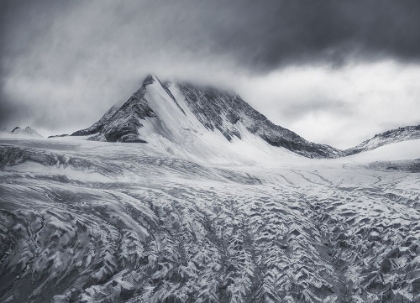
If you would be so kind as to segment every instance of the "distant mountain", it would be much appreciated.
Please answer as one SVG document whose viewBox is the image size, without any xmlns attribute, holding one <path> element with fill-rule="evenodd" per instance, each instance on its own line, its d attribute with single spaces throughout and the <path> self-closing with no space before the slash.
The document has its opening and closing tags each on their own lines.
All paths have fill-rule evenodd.
<svg viewBox="0 0 420 303">
<path fill-rule="evenodd" d="M 43 138 L 36 130 L 28 126 L 29 127 L 24 128 L 16 127 L 10 132 L 9 133 L 6 129 L 2 129 L 1 134 L 9 137 L 12 136 L 26 137 L 37 138 Z"/>
<path fill-rule="evenodd" d="M 57 138 L 66 137 L 70 135 L 68 134 L 63 134 L 59 135 L 52 135 L 47 138 Z"/>
<path fill-rule="evenodd" d="M 364 141 L 360 144 L 352 148 L 348 149 L 344 151 L 344 155 L 350 155 L 359 153 L 371 150 L 379 147 L 385 145 L 405 141 L 409 140 L 420 139 L 420 125 L 416 125 L 418 126 L 413 126 L 401 127 L 397 129 L 389 130 L 383 133 L 377 134 L 372 138 Z"/>
<path fill-rule="evenodd" d="M 180 84 L 167 82 L 161 82 L 156 76 L 148 76 L 144 81 L 141 87 L 121 106 L 114 106 L 106 112 L 102 118 L 90 127 L 75 132 L 70 136 L 89 136 L 89 140 L 97 140 L 115 142 L 155 143 L 167 149 L 175 145 L 187 148 L 189 151 L 202 152 L 207 149 L 216 149 L 223 145 L 240 141 L 246 142 L 250 148 L 259 147 L 264 143 L 276 147 L 282 147 L 309 158 L 333 158 L 342 155 L 341 151 L 327 145 L 313 143 L 308 141 L 291 131 L 273 123 L 243 100 L 238 95 L 207 87 L 203 88 L 184 83 Z M 242 149 L 245 154 L 247 149 Z"/>
</svg>

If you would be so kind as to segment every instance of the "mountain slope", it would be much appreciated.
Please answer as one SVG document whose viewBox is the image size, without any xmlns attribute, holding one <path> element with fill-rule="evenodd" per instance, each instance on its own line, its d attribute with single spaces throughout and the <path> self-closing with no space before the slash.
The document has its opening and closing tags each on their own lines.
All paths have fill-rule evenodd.
<svg viewBox="0 0 420 303">
<path fill-rule="evenodd" d="M 140 89 L 136 92 L 119 108 L 114 106 L 97 122 L 90 127 L 73 133 L 72 136 L 90 136 L 89 140 L 98 140 L 114 142 L 138 142 L 154 144 L 170 150 L 177 149 L 181 146 L 189 152 L 200 152 L 221 147 L 230 150 L 237 144 L 250 149 L 259 149 L 270 150 L 268 146 L 283 147 L 295 153 L 311 158 L 331 158 L 340 156 L 342 152 L 327 145 L 317 144 L 308 141 L 289 130 L 274 124 L 244 101 L 237 95 L 219 91 L 213 88 L 200 88 L 187 84 L 178 84 L 160 81 L 157 77 L 148 76 Z M 232 146 L 225 144 L 230 142 Z"/>
<path fill-rule="evenodd" d="M 1 135 L 7 137 L 12 137 L 16 136 L 28 138 L 43 138 L 36 130 L 28 126 L 29 127 L 27 127 L 23 129 L 19 127 L 15 127 L 11 132 L 9 132 L 5 129 L 4 128 L 1 132 Z"/>
<path fill-rule="evenodd" d="M 414 139 L 420 139 L 420 125 L 416 125 L 418 126 L 413 126 L 401 127 L 397 129 L 389 130 L 383 133 L 377 134 L 372 138 L 364 141 L 360 144 L 352 148 L 348 149 L 344 151 L 344 155 L 351 155 L 371 150 L 386 145 Z"/>
</svg>

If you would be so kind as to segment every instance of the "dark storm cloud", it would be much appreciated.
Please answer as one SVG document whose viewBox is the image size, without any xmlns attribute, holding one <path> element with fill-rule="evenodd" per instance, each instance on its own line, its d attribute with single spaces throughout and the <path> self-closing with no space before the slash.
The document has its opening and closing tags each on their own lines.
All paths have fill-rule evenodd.
<svg viewBox="0 0 420 303">
<path fill-rule="evenodd" d="M 69 131 L 86 126 L 96 120 L 109 106 L 125 98 L 138 87 L 141 80 L 147 73 L 154 72 L 162 78 L 179 78 L 184 80 L 199 81 L 240 90 L 246 79 L 258 75 L 262 77 L 277 69 L 295 65 L 318 65 L 343 66 L 350 62 L 388 58 L 408 62 L 417 62 L 420 57 L 420 17 L 420 2 L 416 1 L 360 0 L 344 1 L 282 1 L 278 0 L 246 1 L 147 0 L 143 1 L 71 1 L 53 0 L 27 1 L 4 1 L 0 2 L 0 57 L 0 126 L 11 126 L 22 123 L 54 132 Z M 289 107 L 290 116 L 301 117 L 303 110 L 319 111 L 320 106 L 327 110 L 342 112 L 344 107 L 338 103 L 323 102 L 321 95 L 315 100 L 308 95 L 308 102 Z"/>
<path fill-rule="evenodd" d="M 51 47 L 59 51 L 69 47 L 69 52 L 62 55 L 82 62 L 92 54 L 91 49 L 98 50 L 95 45 L 104 47 L 101 53 L 109 55 L 114 51 L 125 54 L 140 55 L 146 44 L 151 44 L 149 49 L 166 54 L 174 50 L 185 52 L 187 57 L 194 54 L 205 56 L 225 56 L 242 66 L 252 69 L 275 69 L 279 64 L 305 60 L 343 61 L 348 55 L 356 54 L 367 56 L 395 56 L 402 59 L 420 59 L 420 17 L 420 1 L 371 0 L 331 1 L 284 1 L 278 0 L 252 1 L 248 0 L 214 1 L 179 0 L 165 1 L 59 1 L 6 1 L 2 0 L 2 55 L 18 56 L 32 51 L 32 46 L 43 43 L 46 51 Z M 72 63 L 59 68 L 73 69 Z M 76 45 L 77 42 L 86 42 L 86 45 Z M 87 39 L 77 39 L 78 34 Z M 123 45 L 114 45 L 124 41 Z"/>
<path fill-rule="evenodd" d="M 418 60 L 420 56 L 420 37 L 418 33 L 420 26 L 420 1 L 361 1 L 357 0 L 347 1 L 277 1 L 243 1 L 203 2 L 196 13 L 200 15 L 199 22 L 202 24 L 194 24 L 200 28 L 199 32 L 215 42 L 211 45 L 211 52 L 217 54 L 228 54 L 252 69 L 273 69 L 282 63 L 286 64 L 290 62 L 320 60 L 336 63 L 344 62 L 348 56 L 365 56 L 370 59 L 377 56 L 393 56 L 405 60 Z"/>
</svg>

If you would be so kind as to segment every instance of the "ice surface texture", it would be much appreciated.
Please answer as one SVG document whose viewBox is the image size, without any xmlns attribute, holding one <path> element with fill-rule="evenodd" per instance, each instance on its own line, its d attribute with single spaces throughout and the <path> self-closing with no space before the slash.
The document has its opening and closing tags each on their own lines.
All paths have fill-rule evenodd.
<svg viewBox="0 0 420 303">
<path fill-rule="evenodd" d="M 406 150 L 418 150 L 413 159 L 420 158 L 419 140 L 395 144 L 393 150 L 382 147 L 374 151 L 339 159 L 321 160 L 299 157 L 282 148 L 278 149 L 278 162 L 226 167 L 209 163 L 200 163 L 173 156 L 151 145 L 67 140 L 59 138 L 51 140 L 1 140 L 0 148 L 0 302 L 311 302 L 418 302 L 420 290 L 420 250 L 419 175 L 406 168 L 419 163 L 409 159 L 393 161 Z M 375 158 L 381 162 L 370 161 L 369 154 Z"/>
</svg>

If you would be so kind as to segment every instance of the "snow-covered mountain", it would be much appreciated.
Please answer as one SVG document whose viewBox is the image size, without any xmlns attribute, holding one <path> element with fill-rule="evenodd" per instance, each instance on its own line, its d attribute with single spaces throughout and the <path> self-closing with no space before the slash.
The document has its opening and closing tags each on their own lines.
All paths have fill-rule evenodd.
<svg viewBox="0 0 420 303">
<path fill-rule="evenodd" d="M 416 125 L 418 126 L 413 126 L 401 127 L 397 129 L 389 130 L 383 133 L 377 134 L 372 138 L 364 141 L 360 144 L 352 148 L 348 149 L 344 151 L 344 155 L 350 155 L 359 153 L 375 149 L 381 146 L 400 142 L 409 140 L 420 139 L 420 125 Z"/>
<path fill-rule="evenodd" d="M 201 88 L 188 84 L 180 84 L 160 81 L 156 76 L 148 76 L 139 90 L 132 95 L 122 106 L 114 106 L 106 112 L 102 118 L 90 127 L 73 133 L 72 136 L 89 136 L 90 140 L 117 142 L 129 142 L 148 143 L 165 149 L 175 154 L 189 154 L 207 157 L 223 154 L 230 154 L 239 149 L 243 153 L 252 153 L 256 154 L 255 150 L 262 150 L 266 153 L 270 153 L 271 147 L 282 147 L 298 154 L 311 158 L 333 158 L 341 155 L 340 151 L 330 146 L 309 142 L 290 130 L 274 124 L 263 115 L 254 109 L 237 95 L 219 91 L 213 88 Z"/>
<path fill-rule="evenodd" d="M 9 132 L 5 129 L 3 129 L 0 133 L 1 136 L 6 137 L 13 137 L 18 136 L 16 137 L 35 138 L 43 138 L 36 130 L 28 126 L 25 128 L 16 127 L 10 132 Z"/>
</svg>

